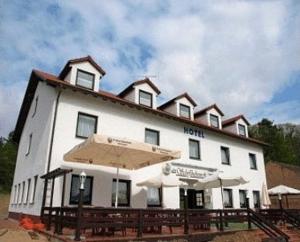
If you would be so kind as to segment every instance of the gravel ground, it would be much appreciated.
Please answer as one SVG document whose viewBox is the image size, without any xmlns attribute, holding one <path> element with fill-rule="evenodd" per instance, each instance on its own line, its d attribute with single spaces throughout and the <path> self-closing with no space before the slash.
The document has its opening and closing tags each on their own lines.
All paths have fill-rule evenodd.
<svg viewBox="0 0 300 242">
<path fill-rule="evenodd" d="M 237 232 L 237 233 L 229 235 L 218 236 L 211 242 L 261 242 L 261 240 L 255 236 L 255 233 L 251 232 Z"/>
</svg>

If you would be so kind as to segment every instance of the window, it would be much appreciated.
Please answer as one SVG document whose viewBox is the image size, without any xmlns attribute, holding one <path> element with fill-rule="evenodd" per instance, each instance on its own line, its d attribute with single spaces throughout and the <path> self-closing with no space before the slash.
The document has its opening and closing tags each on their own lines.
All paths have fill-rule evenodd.
<svg viewBox="0 0 300 242">
<path fill-rule="evenodd" d="M 34 176 L 34 181 L 32 194 L 31 198 L 30 203 L 34 203 L 35 199 L 37 184 L 38 176 L 36 176 L 38 175 Z"/>
<path fill-rule="evenodd" d="M 150 207 L 160 207 L 162 203 L 162 197 L 161 188 L 148 187 L 147 194 L 147 206 Z"/>
<path fill-rule="evenodd" d="M 94 87 L 94 85 L 95 75 L 91 73 L 81 70 L 77 70 L 76 85 L 86 88 L 91 89 L 95 88 Z"/>
<path fill-rule="evenodd" d="M 257 170 L 257 168 L 256 155 L 251 153 L 249 153 L 250 168 L 256 170 Z"/>
<path fill-rule="evenodd" d="M 228 147 L 225 147 L 221 146 L 221 158 L 222 164 L 230 165 L 230 152 Z"/>
<path fill-rule="evenodd" d="M 15 185 L 14 188 L 14 194 L 13 203 L 11 204 L 16 204 L 17 202 L 17 185 Z"/>
<path fill-rule="evenodd" d="M 197 140 L 195 140 L 189 139 L 189 158 L 192 159 L 198 159 L 199 161 L 200 157 L 200 142 Z"/>
<path fill-rule="evenodd" d="M 219 120 L 218 116 L 211 114 L 210 115 L 210 124 L 212 127 L 219 128 Z"/>
<path fill-rule="evenodd" d="M 121 206 L 130 206 L 130 187 L 131 183 L 129 180 L 125 180 L 119 179 L 118 186 L 118 205 Z M 115 206 L 116 190 L 116 179 L 113 179 L 112 190 L 112 206 Z"/>
<path fill-rule="evenodd" d="M 244 125 L 240 124 L 238 124 L 239 135 L 244 136 L 246 136 L 246 127 Z"/>
<path fill-rule="evenodd" d="M 196 208 L 204 208 L 204 192 L 202 191 L 195 191 L 195 204 Z"/>
<path fill-rule="evenodd" d="M 178 116 L 190 119 L 190 107 L 186 105 L 182 104 L 180 104 L 180 113 L 179 113 L 180 115 Z"/>
<path fill-rule="evenodd" d="M 27 190 L 25 203 L 26 205 L 29 199 L 30 189 L 31 183 L 31 179 L 28 179 L 27 186 Z"/>
<path fill-rule="evenodd" d="M 34 110 L 32 116 L 33 118 L 35 115 L 37 110 L 38 100 L 39 97 L 37 96 L 35 99 L 35 105 Z"/>
<path fill-rule="evenodd" d="M 245 190 L 239 190 L 240 207 L 241 208 L 246 208 L 247 206 L 247 191 Z"/>
<path fill-rule="evenodd" d="M 159 131 L 157 131 L 149 129 L 145 129 L 145 143 L 147 143 L 155 145 L 159 145 L 160 141 L 159 143 Z"/>
<path fill-rule="evenodd" d="M 258 191 L 253 191 L 253 198 L 254 208 L 260 208 L 260 192 Z"/>
<path fill-rule="evenodd" d="M 20 197 L 21 189 L 21 185 L 19 182 L 18 187 L 18 191 L 17 200 L 17 204 L 21 203 L 20 202 Z"/>
<path fill-rule="evenodd" d="M 21 203 L 24 203 L 24 199 L 25 187 L 25 181 L 23 181 L 22 184 L 22 192 L 21 199 Z"/>
<path fill-rule="evenodd" d="M 70 202 L 70 204 L 78 204 L 79 200 L 80 179 L 79 176 L 80 175 L 74 175 L 73 173 L 71 181 Z M 83 199 L 83 204 L 87 205 L 91 205 L 92 201 L 92 197 L 93 181 L 93 177 L 91 176 L 87 176 L 85 182 L 84 186 Z"/>
<path fill-rule="evenodd" d="M 232 191 L 232 189 L 223 189 L 223 195 L 224 207 L 227 208 L 232 208 L 233 206 Z"/>
<path fill-rule="evenodd" d="M 152 94 L 141 90 L 139 90 L 139 104 L 142 105 L 149 107 L 152 107 Z"/>
<path fill-rule="evenodd" d="M 30 134 L 29 137 L 27 149 L 26 154 L 27 157 L 30 153 L 32 140 L 32 134 Z"/>
<path fill-rule="evenodd" d="M 92 115 L 81 113 L 79 111 L 78 116 L 77 123 L 76 136 L 76 137 L 83 138 L 87 138 L 92 134 L 96 133 L 97 131 L 97 117 Z"/>
</svg>

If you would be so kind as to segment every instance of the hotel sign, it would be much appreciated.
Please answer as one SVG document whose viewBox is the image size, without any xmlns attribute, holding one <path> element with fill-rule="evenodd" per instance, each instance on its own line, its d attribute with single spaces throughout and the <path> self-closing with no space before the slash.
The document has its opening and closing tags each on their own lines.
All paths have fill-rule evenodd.
<svg viewBox="0 0 300 242">
<path fill-rule="evenodd" d="M 204 134 L 203 130 L 195 128 L 184 127 L 184 133 L 190 135 L 202 138 L 204 138 Z"/>
</svg>

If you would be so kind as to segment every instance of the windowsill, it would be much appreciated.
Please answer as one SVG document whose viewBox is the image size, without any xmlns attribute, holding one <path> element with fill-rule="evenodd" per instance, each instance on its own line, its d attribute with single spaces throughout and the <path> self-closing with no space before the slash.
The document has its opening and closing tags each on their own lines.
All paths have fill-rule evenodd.
<svg viewBox="0 0 300 242">
<path fill-rule="evenodd" d="M 196 160 L 202 161 L 201 160 L 200 156 L 199 158 L 193 157 L 189 157 L 189 159 Z"/>
<path fill-rule="evenodd" d="M 249 168 L 252 170 L 257 171 L 259 169 L 255 168 Z"/>
<path fill-rule="evenodd" d="M 152 104 L 151 106 L 149 106 L 144 104 L 138 103 L 139 105 L 145 107 L 149 108 L 153 108 Z"/>
<path fill-rule="evenodd" d="M 76 87 L 77 85 L 78 87 L 83 88 L 89 90 L 94 91 L 94 90 L 93 86 L 92 88 L 85 87 L 80 85 L 76 83 Z"/>
<path fill-rule="evenodd" d="M 80 136 L 76 135 L 75 137 L 81 139 L 88 139 L 88 137 Z"/>
<path fill-rule="evenodd" d="M 223 165 L 231 166 L 231 163 L 220 163 Z"/>
</svg>

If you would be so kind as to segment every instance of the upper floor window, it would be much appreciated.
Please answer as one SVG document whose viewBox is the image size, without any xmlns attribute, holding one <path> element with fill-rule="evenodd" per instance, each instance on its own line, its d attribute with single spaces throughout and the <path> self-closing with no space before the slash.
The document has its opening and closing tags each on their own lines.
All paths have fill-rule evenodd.
<svg viewBox="0 0 300 242">
<path fill-rule="evenodd" d="M 256 155 L 251 153 L 249 153 L 250 168 L 256 170 L 257 170 L 257 168 Z"/>
<path fill-rule="evenodd" d="M 223 189 L 223 197 L 224 207 L 227 208 L 232 208 L 233 206 L 233 200 L 232 193 L 232 189 Z"/>
<path fill-rule="evenodd" d="M 210 115 L 210 123 L 212 127 L 219 128 L 219 120 L 218 116 L 211 114 Z"/>
<path fill-rule="evenodd" d="M 70 204 L 78 204 L 79 199 L 79 195 L 80 181 L 79 175 L 72 175 L 71 183 L 70 200 Z M 92 201 L 92 195 L 93 181 L 93 177 L 91 176 L 87 176 L 85 181 L 84 188 L 83 200 L 83 204 L 87 205 L 91 205 Z"/>
<path fill-rule="evenodd" d="M 247 191 L 245 190 L 239 190 L 240 207 L 241 208 L 246 208 L 247 204 L 246 205 L 247 201 Z"/>
<path fill-rule="evenodd" d="M 147 194 L 147 206 L 150 207 L 160 207 L 162 203 L 161 188 L 153 187 L 148 187 Z"/>
<path fill-rule="evenodd" d="M 198 159 L 199 161 L 200 157 L 200 142 L 197 140 L 189 139 L 189 158 L 194 159 Z"/>
<path fill-rule="evenodd" d="M 35 103 L 34 110 L 32 116 L 33 118 L 35 115 L 37 110 L 38 102 L 39 97 L 37 96 L 35 99 Z"/>
<path fill-rule="evenodd" d="M 228 147 L 225 147 L 221 146 L 221 158 L 222 164 L 230 165 L 230 152 Z"/>
<path fill-rule="evenodd" d="M 160 141 L 159 143 L 159 131 L 149 129 L 145 129 L 145 143 L 147 143 L 155 145 L 159 145 Z"/>
<path fill-rule="evenodd" d="M 238 125 L 239 135 L 244 136 L 246 136 L 246 129 L 245 125 L 239 124 Z"/>
<path fill-rule="evenodd" d="M 95 75 L 91 73 L 81 70 L 78 69 L 77 71 L 76 84 L 77 85 L 85 88 L 92 89 L 94 88 Z"/>
<path fill-rule="evenodd" d="M 83 138 L 87 138 L 92 134 L 93 134 L 97 132 L 97 117 L 92 115 L 81 113 L 79 111 L 78 116 L 77 123 L 76 136 L 77 137 Z"/>
<path fill-rule="evenodd" d="M 29 177 L 27 184 L 27 190 L 25 203 L 27 203 L 29 199 L 30 189 L 31 184 L 31 180 Z"/>
<path fill-rule="evenodd" d="M 119 179 L 118 186 L 118 205 L 123 206 L 130 206 L 130 187 L 131 181 L 129 180 L 125 180 Z M 115 206 L 116 192 L 116 179 L 113 179 L 112 194 L 112 206 Z"/>
<path fill-rule="evenodd" d="M 190 119 L 190 107 L 186 105 L 182 104 L 180 104 L 179 116 L 182 117 Z"/>
<path fill-rule="evenodd" d="M 253 191 L 253 199 L 254 207 L 256 208 L 260 208 L 260 192 L 258 191 Z"/>
<path fill-rule="evenodd" d="M 152 107 L 152 94 L 142 90 L 139 90 L 139 104 L 142 105 L 149 107 Z"/>
<path fill-rule="evenodd" d="M 29 135 L 28 143 L 27 147 L 26 156 L 30 154 L 32 139 L 32 134 Z"/>
<path fill-rule="evenodd" d="M 38 175 L 37 175 L 35 176 L 34 177 L 33 189 L 32 193 L 30 203 L 34 203 L 35 199 L 37 185 Z"/>
</svg>

